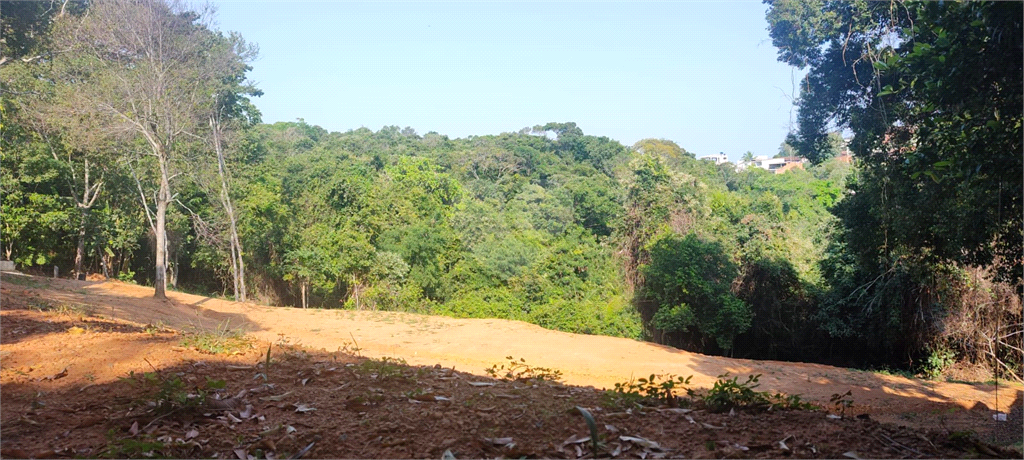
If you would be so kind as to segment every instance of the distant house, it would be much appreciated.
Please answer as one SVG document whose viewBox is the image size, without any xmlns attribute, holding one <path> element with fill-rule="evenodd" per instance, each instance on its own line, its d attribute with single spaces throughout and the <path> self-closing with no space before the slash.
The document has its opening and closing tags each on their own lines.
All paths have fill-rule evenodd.
<svg viewBox="0 0 1024 460">
<path fill-rule="evenodd" d="M 798 168 L 803 169 L 803 164 L 807 162 L 806 158 L 798 157 L 768 158 L 767 156 L 757 156 L 751 161 L 740 162 L 737 166 L 737 170 L 744 170 L 749 167 L 755 167 L 771 171 L 775 173 L 783 173 L 790 170 Z"/>
<path fill-rule="evenodd" d="M 720 152 L 719 154 L 704 156 L 700 157 L 701 160 L 706 160 L 713 161 L 717 165 L 729 162 L 728 159 L 724 153 Z"/>
</svg>

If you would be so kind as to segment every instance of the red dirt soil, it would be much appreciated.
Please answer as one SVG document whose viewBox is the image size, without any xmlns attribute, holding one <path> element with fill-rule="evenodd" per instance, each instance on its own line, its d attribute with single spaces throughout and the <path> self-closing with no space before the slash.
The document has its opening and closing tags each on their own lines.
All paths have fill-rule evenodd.
<svg viewBox="0 0 1024 460">
<path fill-rule="evenodd" d="M 400 313 L 266 307 L 169 291 L 167 301 L 152 298 L 153 289 L 114 281 L 73 281 L 3 273 L 0 290 L 0 368 L 3 456 L 135 456 L 130 449 L 110 450 L 115 440 L 186 430 L 212 431 L 211 426 L 245 437 L 232 420 L 221 424 L 169 416 L 157 421 L 134 401 L 144 372 L 195 379 L 228 378 L 228 394 L 244 389 L 266 422 L 275 413 L 298 419 L 285 425 L 298 428 L 287 445 L 265 445 L 266 436 L 195 443 L 194 450 L 161 450 L 168 456 L 244 456 L 295 453 L 310 442 L 318 444 L 305 453 L 306 457 L 439 457 L 447 449 L 461 457 L 530 456 L 553 457 L 587 455 L 589 443 L 564 443 L 571 435 L 588 433 L 579 416 L 565 415 L 575 404 L 593 408 L 606 444 L 599 456 L 611 456 L 614 436 L 642 436 L 675 450 L 655 450 L 637 441 L 616 441 L 621 456 L 799 456 L 818 457 L 841 456 L 846 449 L 862 456 L 960 456 L 1001 454 L 979 444 L 948 446 L 949 434 L 973 430 L 979 439 L 1010 445 L 1024 437 L 1020 413 L 1024 392 L 1019 384 L 984 385 L 927 381 L 815 364 L 745 360 L 703 355 L 635 340 L 556 332 L 518 321 L 461 319 Z M 854 404 L 843 420 L 826 419 L 821 412 L 794 411 L 735 415 L 702 413 L 699 422 L 731 429 L 691 428 L 678 411 L 649 411 L 642 416 L 623 413 L 621 420 L 599 402 L 602 388 L 652 374 L 691 376 L 690 388 L 707 389 L 725 372 L 744 380 L 748 374 L 761 374 L 759 391 L 783 392 L 834 410 L 830 396 L 850 390 Z M 534 366 L 560 370 L 564 385 L 527 385 L 520 382 L 496 382 L 494 386 L 459 386 L 456 382 L 487 381 L 485 369 L 507 362 L 508 355 Z M 181 331 L 242 331 L 262 343 L 236 356 L 204 355 L 181 345 Z M 253 379 L 268 343 L 286 346 L 279 372 L 292 371 L 292 378 L 272 388 Z M 391 382 L 363 368 L 380 365 L 383 356 L 408 362 Z M 306 397 L 302 400 L 262 405 L 253 393 L 279 394 L 287 388 Z M 491 393 L 506 395 L 477 402 L 495 411 L 452 412 L 439 406 L 462 399 L 459 411 Z M 788 435 L 820 440 L 808 449 L 779 450 L 777 443 Z M 331 391 L 301 381 L 314 376 L 330 381 Z M 344 425 L 351 429 L 329 444 L 322 440 Z M 363 420 L 356 425 L 352 417 L 329 417 L 330 407 Z M 393 414 L 408 408 L 421 409 L 413 419 Z M 1011 414 L 1006 423 L 992 420 L 996 410 Z M 320 408 L 318 412 L 295 412 L 303 403 Z M 423 394 L 449 398 L 414 403 Z M 524 427 L 512 422 L 517 416 L 534 421 Z M 152 431 L 132 430 L 132 421 Z M 501 444 L 503 437 L 515 437 L 517 442 Z M 367 440 L 359 447 L 344 440 Z M 726 440 L 723 433 L 745 433 Z M 44 415 L 61 407 L 63 415 Z M 332 378 L 319 377 L 333 367 Z M 38 439 L 41 423 L 49 428 Z M 438 439 L 412 442 L 425 436 Z"/>
</svg>

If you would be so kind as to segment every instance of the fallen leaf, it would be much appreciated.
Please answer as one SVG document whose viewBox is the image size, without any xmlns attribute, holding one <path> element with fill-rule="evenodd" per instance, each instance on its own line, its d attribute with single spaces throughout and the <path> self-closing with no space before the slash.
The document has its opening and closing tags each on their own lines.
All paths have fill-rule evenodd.
<svg viewBox="0 0 1024 460">
<path fill-rule="evenodd" d="M 565 448 L 564 447 L 571 444 L 578 444 L 588 442 L 592 439 L 590 436 L 581 437 L 575 434 L 574 434 L 568 438 L 562 443 L 561 447 Z"/>
<path fill-rule="evenodd" d="M 613 457 L 615 457 L 621 454 L 622 452 L 622 448 L 621 444 L 616 443 L 615 446 L 610 455 Z"/>
<path fill-rule="evenodd" d="M 287 397 L 292 394 L 292 390 L 283 394 L 275 396 L 271 396 L 260 398 L 261 400 L 266 401 L 271 401 L 278 402 L 283 400 Z"/>
<path fill-rule="evenodd" d="M 296 408 L 295 412 L 304 413 L 313 411 L 317 410 L 316 408 L 309 406 L 305 404 L 293 404 Z"/>
<path fill-rule="evenodd" d="M 51 376 L 45 377 L 41 379 L 51 381 L 59 379 L 67 376 L 68 372 L 67 368 L 64 368 L 63 370 L 58 373 Z"/>
<path fill-rule="evenodd" d="M 614 434 L 615 432 L 616 434 L 619 430 L 613 425 L 609 424 L 605 424 L 604 426 L 606 430 Z"/>
<path fill-rule="evenodd" d="M 248 419 L 252 417 L 253 407 L 252 405 L 247 404 L 244 410 L 239 412 L 239 416 L 243 419 Z"/>
<path fill-rule="evenodd" d="M 658 409 L 659 412 L 664 412 L 680 414 L 686 414 L 693 411 L 691 409 L 679 408 L 665 408 L 663 409 Z"/>
<path fill-rule="evenodd" d="M 701 425 L 706 428 L 711 429 L 723 429 L 727 427 L 725 425 L 724 422 L 722 426 L 718 426 L 703 422 L 701 422 Z"/>
<path fill-rule="evenodd" d="M 843 454 L 843 456 L 848 458 L 855 459 L 861 459 L 861 458 L 856 452 L 852 451 L 848 451 Z"/>
<path fill-rule="evenodd" d="M 301 380 L 301 385 L 304 386 L 312 379 L 310 378 L 305 378 Z"/>
<path fill-rule="evenodd" d="M 129 433 L 133 436 L 134 436 L 138 435 L 139 431 L 139 426 L 138 421 L 134 422 L 133 423 L 129 429 Z"/>
<path fill-rule="evenodd" d="M 661 447 L 658 443 L 641 437 L 627 436 L 620 436 L 619 439 L 626 442 L 631 442 L 643 447 L 651 449 L 661 449 Z"/>
<path fill-rule="evenodd" d="M 226 414 L 229 419 L 233 422 L 238 423 L 240 423 L 244 420 L 239 419 L 229 412 L 229 413 Z"/>
<path fill-rule="evenodd" d="M 456 458 L 450 449 L 446 449 L 442 455 L 440 460 L 456 460 Z"/>
<path fill-rule="evenodd" d="M 193 429 L 186 433 L 184 439 L 187 440 L 193 439 L 199 435 L 199 431 L 198 430 L 193 428 Z"/>
<path fill-rule="evenodd" d="M 838 415 L 832 414 L 827 414 L 826 417 L 827 419 L 836 420 L 842 419 L 842 417 Z"/>
<path fill-rule="evenodd" d="M 469 385 L 476 387 L 495 386 L 496 384 L 497 383 L 491 382 L 479 382 L 471 381 L 470 380 Z"/>
<path fill-rule="evenodd" d="M 73 326 L 67 330 L 68 333 L 73 334 L 82 334 L 86 332 L 86 330 L 82 328 L 77 326 Z"/>
<path fill-rule="evenodd" d="M 502 446 L 510 444 L 513 442 L 513 438 L 509 437 L 503 437 L 501 438 L 484 438 L 484 441 L 496 445 Z"/>
<path fill-rule="evenodd" d="M 451 401 L 451 399 L 447 397 L 443 396 L 434 396 L 434 400 L 439 401 Z"/>
</svg>

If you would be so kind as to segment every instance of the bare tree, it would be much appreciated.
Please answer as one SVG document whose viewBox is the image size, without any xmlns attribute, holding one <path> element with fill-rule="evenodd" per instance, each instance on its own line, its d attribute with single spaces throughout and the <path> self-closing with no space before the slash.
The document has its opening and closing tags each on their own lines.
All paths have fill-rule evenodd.
<svg viewBox="0 0 1024 460">
<path fill-rule="evenodd" d="M 208 6 L 197 12 L 187 10 L 181 3 L 158 0 L 97 0 L 82 18 L 61 17 L 55 25 L 54 38 L 58 49 L 74 50 L 62 56 L 67 59 L 75 59 L 77 78 L 72 79 L 76 87 L 69 105 L 76 107 L 80 114 L 99 118 L 105 134 L 112 136 L 128 135 L 144 143 L 147 157 L 151 159 L 156 178 L 155 195 L 141 194 L 147 200 L 152 199 L 155 240 L 155 297 L 165 298 L 167 263 L 167 209 L 174 202 L 173 184 L 178 176 L 185 172 L 185 156 L 201 147 L 215 101 L 213 95 L 222 90 L 226 80 L 239 80 L 248 69 L 245 62 L 253 57 L 253 49 L 235 44 L 211 29 L 212 8 Z"/>
<path fill-rule="evenodd" d="M 241 302 L 246 302 L 245 272 L 242 247 L 238 234 L 236 216 L 230 196 L 230 191 L 221 139 L 222 128 L 220 112 L 216 111 L 210 118 L 210 123 L 213 143 L 217 157 L 218 173 L 221 185 L 220 200 L 229 221 L 229 230 L 231 266 L 235 299 Z"/>
</svg>

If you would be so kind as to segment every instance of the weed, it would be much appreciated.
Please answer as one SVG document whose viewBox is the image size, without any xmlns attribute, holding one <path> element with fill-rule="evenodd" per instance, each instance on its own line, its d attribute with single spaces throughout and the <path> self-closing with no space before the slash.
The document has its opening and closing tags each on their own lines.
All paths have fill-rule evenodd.
<svg viewBox="0 0 1024 460">
<path fill-rule="evenodd" d="M 736 409 L 771 410 L 775 409 L 798 410 L 816 410 L 820 408 L 812 403 L 804 402 L 799 395 L 786 395 L 779 393 L 760 392 L 753 390 L 760 385 L 758 381 L 761 374 L 749 375 L 746 381 L 742 383 L 738 382 L 738 378 L 727 379 L 728 374 L 719 375 L 712 389 L 705 394 L 702 399 L 708 409 L 715 412 Z"/>
<path fill-rule="evenodd" d="M 181 346 L 192 348 L 200 352 L 210 354 L 239 354 L 252 347 L 252 340 L 239 331 L 230 329 L 228 320 L 213 330 L 204 330 L 198 327 L 192 332 L 186 333 L 181 342 Z"/>
<path fill-rule="evenodd" d="M 925 377 L 932 380 L 938 379 L 944 371 L 956 363 L 956 356 L 954 352 L 945 348 L 940 348 L 931 352 L 923 364 L 921 369 Z"/>
<path fill-rule="evenodd" d="M 604 399 L 609 405 L 621 407 L 625 405 L 631 406 L 636 405 L 640 406 L 645 405 L 650 406 L 665 404 L 674 407 L 678 406 L 680 402 L 675 394 L 676 388 L 688 385 L 692 376 L 685 377 L 670 375 L 665 380 L 658 382 L 662 376 L 652 374 L 647 378 L 642 378 L 622 383 L 616 383 L 614 390 L 605 391 Z M 684 392 L 691 397 L 695 394 L 692 389 L 687 388 Z"/>
<path fill-rule="evenodd" d="M 30 310 L 41 312 L 51 313 L 60 316 L 69 316 L 89 317 L 94 316 L 94 308 L 90 305 L 71 303 L 65 303 L 53 304 L 44 300 L 30 303 L 28 306 Z"/>
<path fill-rule="evenodd" d="M 269 380 L 268 376 L 271 365 L 271 354 L 272 344 L 270 344 L 266 353 L 263 372 L 257 373 L 254 379 L 262 377 L 265 383 Z"/>
<path fill-rule="evenodd" d="M 506 356 L 510 363 L 500 365 L 496 364 L 484 371 L 493 378 L 499 378 L 509 381 L 542 381 L 557 382 L 561 380 L 562 376 L 561 371 L 554 369 L 528 365 L 522 357 L 518 362 L 511 356 Z"/>
<path fill-rule="evenodd" d="M 356 371 L 368 375 L 370 378 L 382 381 L 389 380 L 406 380 L 407 378 L 404 374 L 404 369 L 408 364 L 403 358 L 396 358 L 382 357 L 380 360 L 368 359 L 359 364 L 355 367 Z"/>
<path fill-rule="evenodd" d="M 747 382 L 739 383 L 737 376 L 727 380 L 728 374 L 719 375 L 713 387 L 702 399 L 711 411 L 723 411 L 735 408 L 754 407 L 768 404 L 767 394 L 763 392 L 757 392 L 753 389 L 759 386 L 758 380 L 761 374 L 748 376 Z"/>
<path fill-rule="evenodd" d="M 145 439 L 133 439 L 129 438 L 121 439 L 116 439 L 117 434 L 116 429 L 112 429 L 107 432 L 108 443 L 106 447 L 98 456 L 102 458 L 164 458 L 160 453 L 166 446 L 162 442 Z"/>
<path fill-rule="evenodd" d="M 192 411 L 201 409 L 205 406 L 207 397 L 211 391 L 226 389 L 226 380 L 213 380 L 207 377 L 205 385 L 201 388 L 188 389 L 179 374 L 168 379 L 157 372 L 145 372 L 138 376 L 132 370 L 128 378 L 133 381 L 141 384 L 144 390 L 153 393 L 146 405 L 153 407 L 153 411 L 164 415 L 179 411 Z"/>
<path fill-rule="evenodd" d="M 575 406 L 575 408 L 584 418 L 589 430 L 593 449 L 593 456 L 596 458 L 598 452 L 602 445 L 599 441 L 599 435 L 597 429 L 595 420 L 591 413 L 581 406 Z"/>
</svg>

